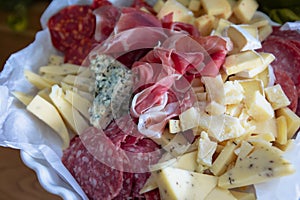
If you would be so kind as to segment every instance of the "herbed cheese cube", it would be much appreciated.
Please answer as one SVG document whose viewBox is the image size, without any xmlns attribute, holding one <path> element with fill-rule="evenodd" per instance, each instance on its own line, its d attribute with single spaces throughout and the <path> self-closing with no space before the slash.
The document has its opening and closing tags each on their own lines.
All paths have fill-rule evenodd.
<svg viewBox="0 0 300 200">
<path fill-rule="evenodd" d="M 238 18 L 241 23 L 247 23 L 251 20 L 255 13 L 259 5 L 258 4 L 255 0 L 239 0 L 236 4 L 233 9 L 233 12 L 237 18 Z"/>
<path fill-rule="evenodd" d="M 171 121 L 170 119 L 168 123 L 169 125 L 169 129 L 170 133 L 177 133 L 181 131 L 180 122 L 179 120 L 175 120 L 171 119 Z"/>
<path fill-rule="evenodd" d="M 288 98 L 285 94 L 280 85 L 278 84 L 276 84 L 276 85 L 268 87 L 263 90 L 265 90 L 265 94 L 267 99 L 270 103 L 272 106 L 274 110 L 288 106 L 290 103 L 289 99 Z"/>
</svg>

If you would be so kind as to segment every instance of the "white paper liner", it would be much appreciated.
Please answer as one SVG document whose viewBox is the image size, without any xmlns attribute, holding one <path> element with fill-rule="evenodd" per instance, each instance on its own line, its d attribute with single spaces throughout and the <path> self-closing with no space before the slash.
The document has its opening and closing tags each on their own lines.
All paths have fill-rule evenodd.
<svg viewBox="0 0 300 200">
<path fill-rule="evenodd" d="M 0 75 L 0 145 L 6 147 L 21 149 L 21 157 L 25 164 L 36 171 L 41 185 L 48 191 L 58 195 L 65 199 L 88 199 L 78 184 L 61 162 L 62 151 L 60 147 L 61 142 L 58 136 L 46 125 L 28 112 L 26 110 L 24 105 L 14 98 L 10 92 L 15 91 L 21 91 L 27 93 L 34 93 L 36 90 L 25 78 L 23 74 L 24 69 L 28 69 L 37 72 L 39 67 L 47 63 L 49 55 L 58 53 L 51 44 L 50 35 L 46 23 L 49 17 L 65 6 L 75 4 L 89 4 L 91 0 L 87 1 L 79 0 L 54 0 L 45 11 L 41 18 L 41 23 L 44 30 L 38 32 L 34 42 L 24 49 L 10 56 L 6 63 L 4 68 Z M 300 195 L 300 169 L 295 174 L 265 183 L 256 185 L 257 194 L 258 200 L 281 199 L 299 199 Z M 293 148 L 289 151 L 285 153 L 285 157 L 293 163 L 298 170 L 300 163 L 300 140 L 298 135 Z M 120 5 L 124 3 L 130 3 L 130 1 L 112 1 Z M 300 26 L 298 23 L 298 30 Z"/>
</svg>

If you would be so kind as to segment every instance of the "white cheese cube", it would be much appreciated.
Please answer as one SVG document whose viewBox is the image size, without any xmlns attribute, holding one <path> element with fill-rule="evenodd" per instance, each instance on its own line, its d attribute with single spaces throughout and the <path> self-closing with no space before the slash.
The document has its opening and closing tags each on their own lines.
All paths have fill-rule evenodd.
<svg viewBox="0 0 300 200">
<path fill-rule="evenodd" d="M 180 122 L 179 120 L 175 120 L 171 119 L 171 121 L 170 119 L 168 123 L 169 125 L 169 129 L 170 133 L 177 133 L 181 131 Z"/>
</svg>

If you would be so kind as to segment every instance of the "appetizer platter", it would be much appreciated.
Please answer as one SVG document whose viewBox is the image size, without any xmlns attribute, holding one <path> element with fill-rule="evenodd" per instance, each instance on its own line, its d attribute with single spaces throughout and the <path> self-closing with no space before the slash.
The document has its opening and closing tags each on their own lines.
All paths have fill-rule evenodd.
<svg viewBox="0 0 300 200">
<path fill-rule="evenodd" d="M 67 199 L 205 199 L 298 199 L 300 152 L 300 141 L 297 133 L 300 126 L 300 110 L 298 104 L 300 73 L 300 23 L 275 24 L 264 14 L 258 11 L 259 4 L 254 0 L 206 0 L 110 1 L 104 0 L 82 1 L 56 1 L 51 2 L 41 19 L 43 30 L 36 35 L 36 40 L 26 48 L 10 57 L 0 75 L 1 90 L 0 145 L 20 149 L 24 163 L 36 171 L 43 186 L 49 191 Z"/>
</svg>

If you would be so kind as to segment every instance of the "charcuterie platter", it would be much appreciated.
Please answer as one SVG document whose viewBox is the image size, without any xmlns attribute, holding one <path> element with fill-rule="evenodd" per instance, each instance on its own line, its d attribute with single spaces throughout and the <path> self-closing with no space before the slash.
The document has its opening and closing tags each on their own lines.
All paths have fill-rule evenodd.
<svg viewBox="0 0 300 200">
<path fill-rule="evenodd" d="M 1 90 L 0 145 L 20 149 L 25 164 L 35 169 L 43 186 L 49 191 L 68 199 L 230 199 L 280 199 L 284 198 L 299 199 L 297 192 L 299 186 L 300 142 L 297 134 L 300 124 L 300 113 L 298 104 L 300 55 L 300 24 L 296 22 L 283 25 L 275 24 L 264 14 L 258 11 L 258 3 L 254 0 L 231 1 L 227 0 L 174 0 L 147 2 L 137 0 L 132 2 L 95 0 L 86 2 L 53 1 L 44 13 L 41 19 L 43 30 L 37 33 L 34 43 L 9 58 L 0 76 Z"/>
</svg>

